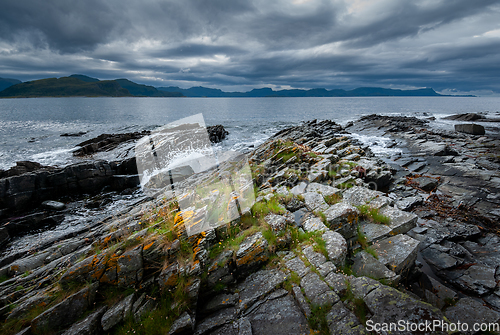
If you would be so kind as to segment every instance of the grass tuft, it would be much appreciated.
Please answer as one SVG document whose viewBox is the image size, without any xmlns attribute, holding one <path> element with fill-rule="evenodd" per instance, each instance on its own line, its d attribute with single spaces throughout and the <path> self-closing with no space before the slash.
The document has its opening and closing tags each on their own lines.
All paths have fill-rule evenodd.
<svg viewBox="0 0 500 335">
<path fill-rule="evenodd" d="M 321 219 L 324 224 L 327 225 L 327 219 L 325 214 L 321 211 L 315 211 L 314 214 Z"/>
<path fill-rule="evenodd" d="M 360 216 L 364 218 L 374 222 L 375 223 L 385 224 L 386 225 L 390 223 L 390 218 L 380 213 L 378 208 L 374 208 L 367 205 L 359 205 L 361 206 L 357 206 L 357 207 L 360 212 Z"/>
<path fill-rule="evenodd" d="M 337 203 L 341 201 L 342 200 L 342 196 L 334 194 L 330 195 L 324 196 L 324 199 L 327 204 L 332 205 Z"/>
<path fill-rule="evenodd" d="M 312 329 L 316 330 L 318 334 L 329 335 L 329 331 L 327 322 L 326 318 L 330 308 L 328 305 L 319 306 L 317 305 L 311 305 L 311 313 L 308 319 L 308 322 Z"/>
<path fill-rule="evenodd" d="M 326 248 L 326 243 L 321 236 L 314 236 L 313 239 L 315 243 L 313 248 L 314 250 L 315 251 L 322 254 L 326 257 L 328 258 L 328 252 Z"/>
<path fill-rule="evenodd" d="M 276 198 L 272 198 L 271 200 L 267 202 L 267 205 L 269 209 L 269 211 L 275 214 L 281 215 L 285 214 L 285 209 L 281 206 Z"/>
<path fill-rule="evenodd" d="M 375 258 L 378 259 L 378 255 L 374 249 L 368 244 L 366 235 L 361 231 L 361 228 L 358 224 L 357 228 L 358 242 L 363 250 L 364 250 Z"/>
<path fill-rule="evenodd" d="M 269 208 L 265 202 L 257 202 L 252 206 L 251 211 L 253 216 L 258 217 L 263 217 L 269 213 L 270 212 Z"/>
</svg>

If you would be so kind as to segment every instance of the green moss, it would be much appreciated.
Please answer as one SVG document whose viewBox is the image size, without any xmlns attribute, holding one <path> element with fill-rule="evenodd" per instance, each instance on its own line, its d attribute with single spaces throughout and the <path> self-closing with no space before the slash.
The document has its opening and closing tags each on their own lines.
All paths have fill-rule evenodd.
<svg viewBox="0 0 500 335">
<path fill-rule="evenodd" d="M 327 204 L 332 205 L 337 203 L 341 201 L 342 200 L 342 196 L 340 195 L 333 194 L 331 195 L 324 196 L 324 199 Z"/>
<path fill-rule="evenodd" d="M 166 333 L 166 331 L 170 329 L 174 321 L 185 311 L 186 307 L 181 305 L 176 304 L 176 307 L 172 309 L 171 307 L 174 302 L 172 295 L 164 295 L 157 298 L 158 305 L 156 309 L 150 312 L 145 314 L 139 322 L 136 322 L 132 316 L 128 317 L 123 323 L 113 328 L 111 334 L 118 335 L 142 334 L 147 335 L 151 334 L 154 335 L 162 335 Z M 156 296 L 151 294 L 151 296 L 156 297 Z"/>
<path fill-rule="evenodd" d="M 380 213 L 378 208 L 374 208 L 369 206 L 370 205 L 359 205 L 361 206 L 357 206 L 357 207 L 360 212 L 360 216 L 363 218 L 367 219 L 376 223 L 386 224 L 386 225 L 390 223 L 390 218 Z"/>
<path fill-rule="evenodd" d="M 23 316 L 18 319 L 11 319 L 7 321 L 0 323 L 0 334 L 5 335 L 13 335 L 18 333 L 25 328 L 29 326 L 32 320 L 44 312 L 49 307 L 45 306 L 37 306 L 26 312 Z"/>
<path fill-rule="evenodd" d="M 363 299 L 357 298 L 355 298 L 351 303 L 353 307 L 353 312 L 357 317 L 364 326 L 366 324 L 367 316 L 368 309 Z"/>
<path fill-rule="evenodd" d="M 297 153 L 293 151 L 290 149 L 291 150 L 286 150 L 277 155 L 277 159 L 279 159 L 281 158 L 285 164 L 288 160 L 289 160 L 294 157 L 297 157 Z"/>
<path fill-rule="evenodd" d="M 343 189 L 348 189 L 353 187 L 355 185 L 351 182 L 353 181 L 349 181 L 342 183 L 338 185 L 338 188 Z"/>
<path fill-rule="evenodd" d="M 227 286 L 223 283 L 219 282 L 216 284 L 215 285 L 213 289 L 215 292 L 219 292 L 223 291 L 226 287 Z"/>
<path fill-rule="evenodd" d="M 366 324 L 366 318 L 368 309 L 363 299 L 355 298 L 350 282 L 346 279 L 346 293 L 340 298 L 348 308 L 351 309 L 361 322 L 362 324 Z"/>
<path fill-rule="evenodd" d="M 291 202 L 294 197 L 295 196 L 291 193 L 286 194 L 288 195 L 278 194 L 274 197 L 276 200 L 278 202 L 282 204 L 286 205 Z"/>
<path fill-rule="evenodd" d="M 266 215 L 271 211 L 265 202 L 256 202 L 252 207 L 251 209 L 252 215 L 258 217 L 262 217 Z"/>
<path fill-rule="evenodd" d="M 311 313 L 308 319 L 308 322 L 312 329 L 316 330 L 320 334 L 329 335 L 329 331 L 327 321 L 327 315 L 331 308 L 327 305 L 320 306 L 316 305 L 311 305 Z"/>
<path fill-rule="evenodd" d="M 99 288 L 98 292 L 104 304 L 110 307 L 114 305 L 117 302 L 135 292 L 134 288 L 124 288 L 118 287 L 114 285 L 107 285 Z"/>
<path fill-rule="evenodd" d="M 378 259 L 378 255 L 375 250 L 371 247 L 366 247 L 364 250 L 369 254 L 373 256 L 376 259 Z"/>
<path fill-rule="evenodd" d="M 340 270 L 341 273 L 347 276 L 349 276 L 353 275 L 352 267 L 352 263 L 351 263 L 348 261 L 346 261 L 346 262 Z M 349 284 L 348 281 L 347 284 Z"/>
<path fill-rule="evenodd" d="M 326 248 L 326 243 L 321 236 L 313 236 L 313 239 L 315 243 L 313 248 L 314 250 L 315 251 L 322 254 L 326 257 L 328 258 L 328 252 Z"/>
<path fill-rule="evenodd" d="M 276 236 L 271 228 L 261 231 L 264 237 L 267 241 L 270 247 L 274 247 L 276 244 Z"/>
<path fill-rule="evenodd" d="M 238 250 L 240 246 L 244 239 L 253 234 L 259 231 L 263 231 L 263 228 L 260 226 L 254 225 L 247 229 L 243 231 L 241 230 L 240 226 L 232 226 L 228 225 L 227 231 L 225 235 L 221 237 L 221 239 L 210 248 L 209 253 L 209 257 L 214 260 L 221 252 L 227 249 Z"/>
<path fill-rule="evenodd" d="M 192 245 L 190 244 L 188 240 L 180 239 L 180 255 L 179 253 L 180 258 L 187 259 L 189 259 L 193 257 L 194 253 Z"/>
<path fill-rule="evenodd" d="M 224 251 L 225 247 L 226 246 L 221 243 L 223 242 L 218 242 L 210 248 L 209 253 L 209 257 L 210 259 L 214 259 L 220 254 Z"/>
<path fill-rule="evenodd" d="M 267 205 L 270 212 L 281 215 L 285 214 L 285 210 L 279 203 L 276 198 L 272 198 L 271 200 L 267 202 Z"/>
<path fill-rule="evenodd" d="M 345 166 L 346 165 L 351 169 L 352 169 L 357 166 L 357 163 L 349 161 L 344 162 Z"/>
<path fill-rule="evenodd" d="M 125 250 L 129 249 L 138 245 L 142 243 L 143 242 L 143 238 L 134 238 L 133 236 L 125 240 L 121 247 L 122 248 Z"/>
<path fill-rule="evenodd" d="M 320 218 L 325 225 L 327 225 L 328 222 L 327 221 L 326 215 L 321 211 L 315 211 L 314 214 Z"/>
<path fill-rule="evenodd" d="M 357 229 L 357 236 L 358 236 L 357 240 L 360 245 L 363 249 L 369 246 L 368 245 L 368 244 L 366 235 L 361 231 L 361 228 L 358 224 Z"/>
<path fill-rule="evenodd" d="M 93 247 L 93 253 L 96 255 L 100 255 L 102 251 L 101 247 L 100 245 L 96 243 Z"/>
<path fill-rule="evenodd" d="M 318 156 L 316 153 L 312 152 L 308 152 L 306 153 L 309 157 L 313 158 L 317 158 Z"/>
<path fill-rule="evenodd" d="M 378 259 L 378 255 L 374 249 L 368 244 L 366 235 L 361 231 L 361 228 L 358 224 L 357 228 L 358 242 L 363 250 L 364 250 L 375 258 Z"/>
<path fill-rule="evenodd" d="M 299 285 L 301 280 L 300 276 L 295 272 L 293 270 L 290 277 L 290 281 L 295 284 L 298 285 Z"/>
<path fill-rule="evenodd" d="M 305 173 L 299 170 L 289 168 L 285 173 L 285 176 L 287 179 L 293 176 L 297 176 L 300 179 L 305 177 Z"/>
<path fill-rule="evenodd" d="M 285 147 L 292 147 L 294 146 L 294 142 L 290 140 L 282 141 L 284 140 L 279 139 L 272 144 L 274 147 L 274 154 L 275 154 Z"/>
<path fill-rule="evenodd" d="M 387 225 L 390 224 L 390 218 L 386 216 L 379 213 L 377 209 L 377 213 L 373 213 L 372 216 L 373 219 L 375 223 L 379 223 Z"/>
<path fill-rule="evenodd" d="M 301 244 L 304 242 L 309 241 L 310 245 L 314 243 L 314 237 L 321 237 L 321 233 L 319 232 L 305 232 L 300 230 L 296 227 L 289 227 L 288 229 L 291 235 L 291 250 L 296 248 Z"/>
<path fill-rule="evenodd" d="M 347 280 L 345 281 L 346 285 L 346 290 L 344 295 L 342 296 L 341 297 L 341 301 L 351 301 L 354 299 L 354 295 L 352 291 L 352 287 L 349 281 Z"/>
<path fill-rule="evenodd" d="M 175 289 L 173 293 L 173 301 L 179 305 L 187 305 L 188 299 L 188 294 L 186 289 L 187 289 L 189 279 L 188 277 L 184 275 L 180 275 L 178 278 L 177 283 Z"/>
</svg>

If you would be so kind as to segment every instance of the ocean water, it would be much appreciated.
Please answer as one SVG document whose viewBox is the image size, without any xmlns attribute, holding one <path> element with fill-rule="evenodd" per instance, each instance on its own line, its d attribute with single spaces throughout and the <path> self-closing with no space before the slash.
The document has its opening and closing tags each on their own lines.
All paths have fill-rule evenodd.
<svg viewBox="0 0 500 335">
<path fill-rule="evenodd" d="M 343 125 L 364 115 L 373 114 L 418 116 L 423 118 L 436 117 L 430 126 L 447 129 L 452 129 L 454 122 L 442 120 L 445 116 L 458 113 L 485 113 L 499 118 L 500 98 L 436 97 L 365 97 L 363 98 L 47 98 L 25 99 L 0 99 L 0 169 L 6 169 L 14 165 L 16 161 L 25 160 L 36 161 L 46 165 L 60 166 L 79 161 L 71 155 L 76 144 L 90 138 L 106 133 L 129 132 L 155 128 L 188 116 L 202 113 L 207 125 L 223 124 L 230 134 L 228 139 L 218 146 L 225 150 L 245 151 L 260 144 L 277 131 L 305 120 L 318 119 L 330 119 Z M 361 140 L 378 144 L 381 153 L 387 140 L 378 138 L 366 138 L 361 134 L 357 134 Z M 60 137 L 64 133 L 76 133 L 82 131 L 87 133 L 82 137 Z"/>
</svg>

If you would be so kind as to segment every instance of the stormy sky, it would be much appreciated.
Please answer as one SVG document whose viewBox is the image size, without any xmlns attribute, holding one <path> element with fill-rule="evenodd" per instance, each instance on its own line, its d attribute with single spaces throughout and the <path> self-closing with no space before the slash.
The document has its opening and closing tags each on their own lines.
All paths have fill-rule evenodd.
<svg viewBox="0 0 500 335">
<path fill-rule="evenodd" d="M 0 12 L 0 77 L 16 78 L 24 81 L 79 73 L 103 79 L 127 78 L 136 82 L 157 86 L 205 86 L 231 91 L 245 91 L 255 87 L 290 88 L 339 88 L 350 89 L 363 86 L 375 86 L 391 88 L 410 88 L 431 87 L 442 93 L 500 94 L 500 1 L 496 0 L 343 0 L 167 0 L 91 0 L 79 1 L 57 0 L 3 0 Z"/>
</svg>

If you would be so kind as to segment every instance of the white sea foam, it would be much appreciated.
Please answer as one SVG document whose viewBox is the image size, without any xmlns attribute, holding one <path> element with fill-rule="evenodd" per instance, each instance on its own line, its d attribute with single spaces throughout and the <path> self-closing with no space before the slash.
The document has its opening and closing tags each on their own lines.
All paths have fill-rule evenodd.
<svg viewBox="0 0 500 335">
<path fill-rule="evenodd" d="M 32 155 L 29 160 L 37 162 L 43 165 L 56 166 L 64 166 L 74 162 L 74 158 L 72 152 L 76 149 L 72 148 L 71 149 L 63 148 L 59 148 L 54 150 L 44 152 Z"/>
<path fill-rule="evenodd" d="M 399 148 L 389 148 L 393 142 L 393 140 L 387 137 L 375 136 L 371 136 L 354 133 L 350 135 L 354 139 L 358 140 L 365 145 L 369 146 L 373 153 L 380 155 L 384 155 L 389 156 L 396 155 L 402 153 L 402 150 Z"/>
</svg>

